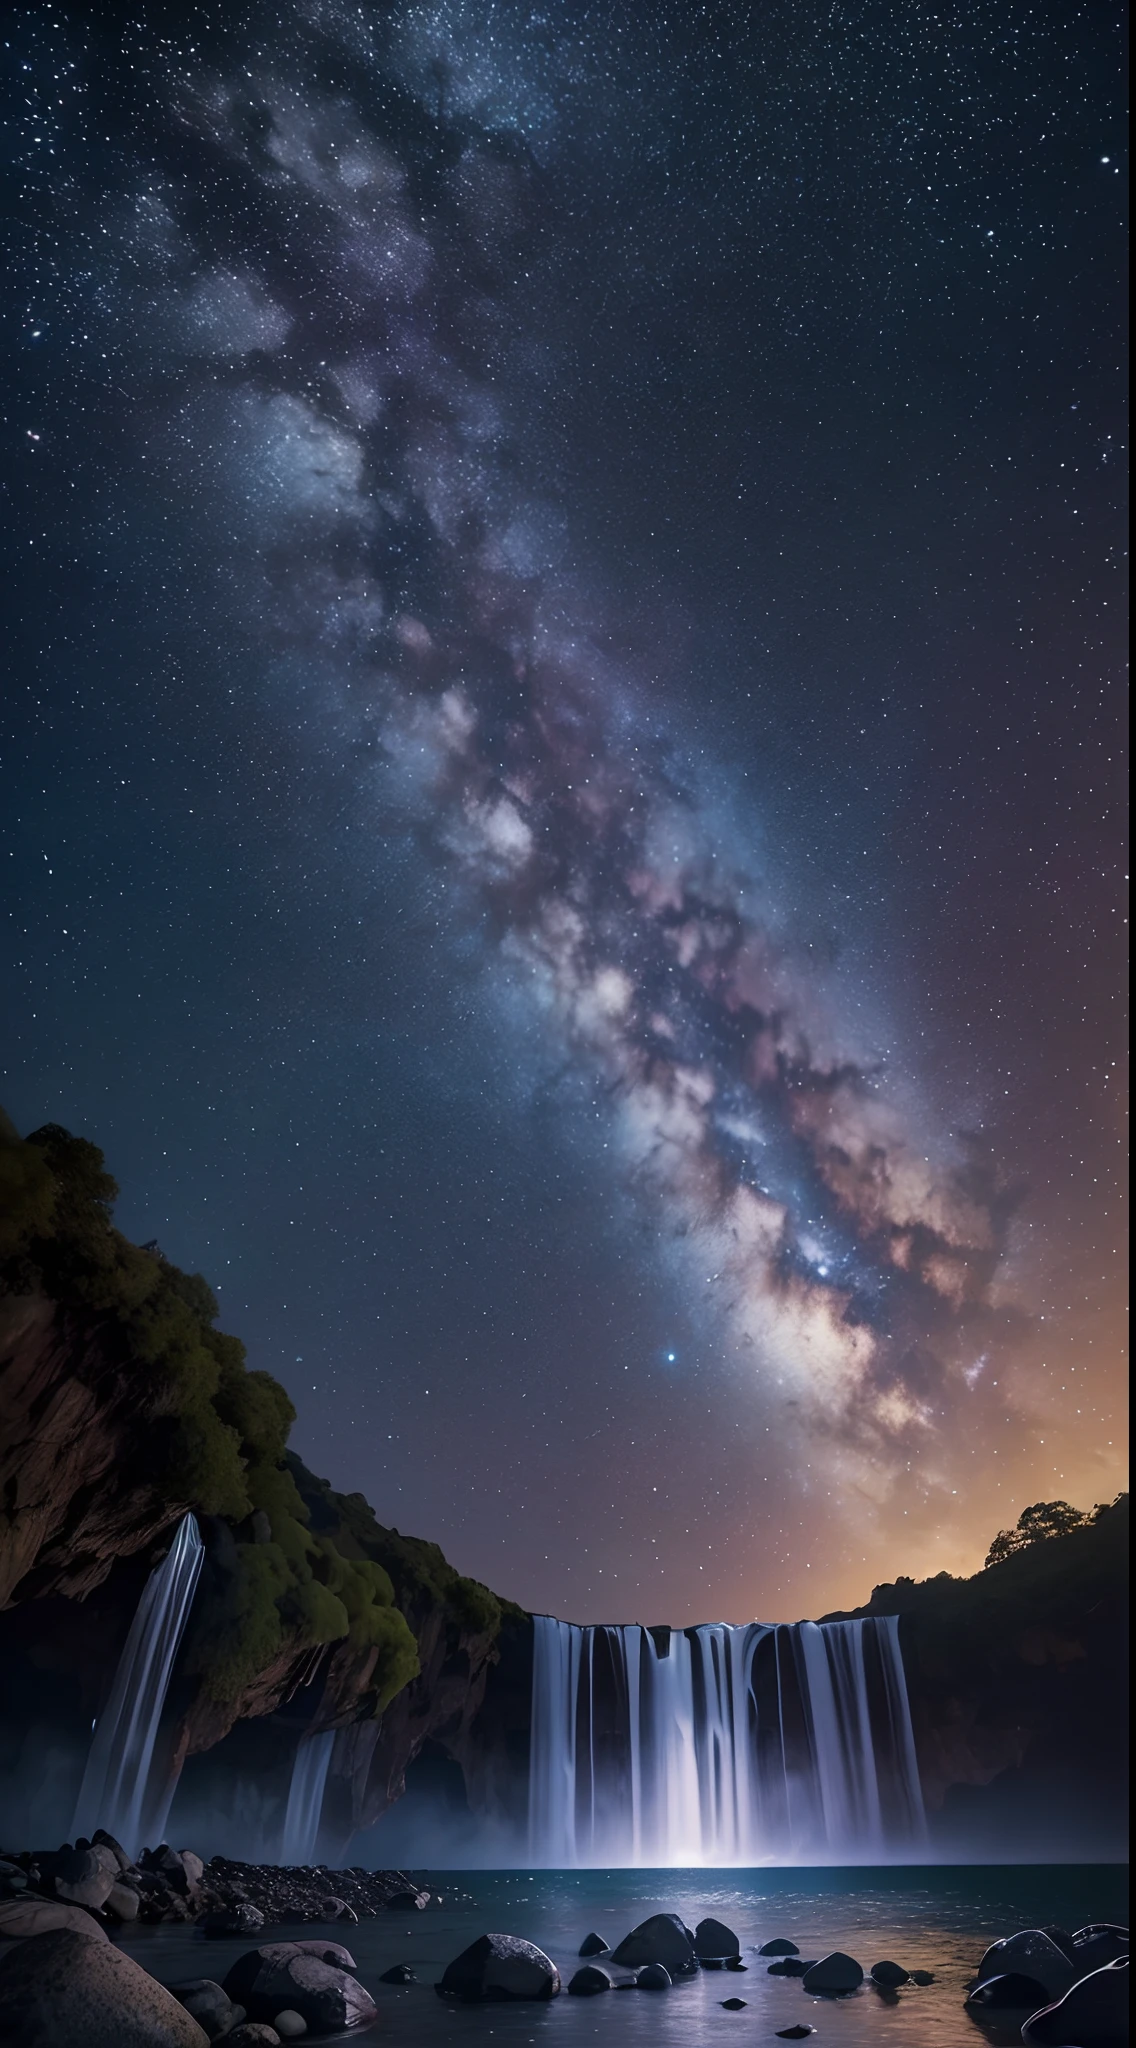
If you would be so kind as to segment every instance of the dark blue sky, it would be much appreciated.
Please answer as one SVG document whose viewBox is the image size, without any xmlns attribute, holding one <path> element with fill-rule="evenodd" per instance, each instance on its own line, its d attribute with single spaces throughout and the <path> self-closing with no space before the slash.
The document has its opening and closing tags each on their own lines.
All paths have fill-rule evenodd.
<svg viewBox="0 0 1136 2048">
<path fill-rule="evenodd" d="M 226 1322 L 291 1390 L 303 1455 L 507 1594 L 574 1619 L 779 1619 L 860 1597 L 878 1577 L 977 1563 L 992 1533 L 1036 1497 L 1109 1498 L 1121 1481 L 1117 1094 L 1122 1041 L 1123 251 L 1120 10 L 962 6 L 598 9 L 449 5 L 356 10 L 15 10 L 4 51 L 15 289 L 7 318 L 5 544 L 13 567 L 1 850 L 10 892 L 2 1098 L 23 1129 L 53 1118 L 100 1141 L 122 1186 L 121 1226 L 211 1279 Z"/>
</svg>

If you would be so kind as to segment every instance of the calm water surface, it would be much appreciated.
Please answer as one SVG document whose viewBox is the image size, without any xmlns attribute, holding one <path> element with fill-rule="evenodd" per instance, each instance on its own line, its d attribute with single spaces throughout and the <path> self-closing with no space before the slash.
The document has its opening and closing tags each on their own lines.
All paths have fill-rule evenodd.
<svg viewBox="0 0 1136 2048">
<path fill-rule="evenodd" d="M 1128 1922 L 1127 1869 L 1118 1866 L 980 1867 L 730 1871 L 422 1872 L 421 1880 L 444 1901 L 412 1915 L 389 1914 L 354 1928 L 295 1926 L 266 1931 L 262 1939 L 327 1937 L 345 1941 L 379 2007 L 379 2025 L 365 2039 L 393 2044 L 438 2044 L 438 2048 L 594 2048 L 692 2048 L 773 2041 L 777 2030 L 801 2020 L 815 2027 L 815 2048 L 970 2048 L 1020 2041 L 1020 2019 L 980 2028 L 963 2010 L 965 1987 L 987 1943 L 1019 1927 L 1053 1923 L 1072 1928 L 1097 1920 Z M 556 1961 L 566 1982 L 577 1966 L 580 1940 L 594 1927 L 613 1947 L 636 1922 L 659 1910 L 678 1911 L 690 1926 L 709 1912 L 738 1933 L 748 1973 L 705 1972 L 665 1993 L 614 1992 L 587 1999 L 561 1997 L 545 2005 L 450 2007 L 432 1989 L 447 1962 L 481 1933 L 498 1930 L 534 1940 Z M 797 1981 L 773 1978 L 751 1948 L 779 1934 L 793 1939 L 807 1957 L 843 1948 L 868 1968 L 882 1957 L 935 1972 L 935 1984 L 884 1995 L 868 1987 L 841 2001 L 808 1997 Z M 167 1982 L 199 1975 L 220 1979 L 250 1940 L 208 1941 L 189 1928 L 136 1929 L 121 1945 L 152 1973 Z M 384 1987 L 379 1975 L 398 1961 L 412 1964 L 421 1981 L 413 1987 Z M 748 2001 L 743 2012 L 726 2012 L 720 2001 L 735 1994 Z"/>
</svg>

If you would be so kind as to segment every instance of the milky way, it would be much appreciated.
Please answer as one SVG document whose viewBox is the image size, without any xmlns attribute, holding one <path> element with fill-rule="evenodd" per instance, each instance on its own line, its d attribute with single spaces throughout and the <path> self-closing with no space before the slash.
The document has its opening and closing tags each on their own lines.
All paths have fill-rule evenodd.
<svg viewBox="0 0 1136 2048">
<path fill-rule="evenodd" d="M 718 1395 L 746 1412 L 766 1518 L 784 1516 L 786 1489 L 821 1496 L 846 1553 L 919 1503 L 950 1502 L 973 1459 L 997 1347 L 1025 1342 L 1033 1313 L 1007 1260 L 1022 1186 L 917 1078 L 911 1009 L 814 954 L 790 877 L 795 849 L 767 850 L 767 823 L 713 724 L 668 677 L 668 632 L 699 640 L 689 600 L 666 594 L 653 623 L 630 620 L 533 420 L 532 396 L 555 372 L 539 237 L 551 209 L 564 233 L 566 165 L 595 176 L 586 133 L 590 107 L 613 176 L 656 121 L 667 34 L 630 21 L 609 42 L 511 10 L 406 9 L 380 30 L 349 9 L 302 9 L 279 40 L 253 32 L 198 52 L 181 36 L 150 69 L 134 114 L 138 157 L 105 191 L 83 193 L 68 262 L 90 349 L 119 365 L 102 394 L 111 435 L 145 471 L 152 504 L 187 520 L 203 597 L 265 652 L 253 711 L 269 748 L 302 698 L 303 737 L 336 787 L 355 862 L 381 861 L 384 845 L 410 847 L 411 890 L 437 903 L 442 971 L 470 976 L 478 1028 L 504 1045 L 516 1115 L 551 1087 L 565 1146 L 586 1129 L 595 1193 L 646 1276 L 683 1303 L 693 1337 L 718 1361 Z M 363 938 L 358 976 L 383 972 Z"/>
</svg>

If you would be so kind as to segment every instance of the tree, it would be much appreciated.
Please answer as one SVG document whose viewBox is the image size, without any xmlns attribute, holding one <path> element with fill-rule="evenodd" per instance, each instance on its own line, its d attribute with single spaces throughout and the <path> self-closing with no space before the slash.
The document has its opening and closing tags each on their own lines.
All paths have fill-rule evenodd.
<svg viewBox="0 0 1136 2048">
<path fill-rule="evenodd" d="M 1094 1517 L 1077 1510 L 1064 1501 L 1034 1503 L 1022 1512 L 1014 1529 L 1010 1531 L 1000 1531 L 993 1540 L 985 1561 L 987 1567 L 1001 1563 L 1011 1556 L 1035 1544 L 1055 1537 L 1069 1534 L 1088 1525 Z"/>
</svg>

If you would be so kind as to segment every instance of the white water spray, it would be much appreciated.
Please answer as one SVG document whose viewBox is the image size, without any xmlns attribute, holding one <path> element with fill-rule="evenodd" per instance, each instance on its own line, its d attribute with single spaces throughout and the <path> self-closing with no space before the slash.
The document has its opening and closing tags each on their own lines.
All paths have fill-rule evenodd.
<svg viewBox="0 0 1136 2048">
<path fill-rule="evenodd" d="M 314 1862 L 325 1789 L 335 1738 L 334 1730 L 304 1738 L 299 1744 L 294 1761 L 281 1843 L 280 1860 L 283 1865 L 309 1866 Z"/>
<path fill-rule="evenodd" d="M 775 1627 L 712 1625 L 679 1632 L 635 1626 L 581 1628 L 539 1615 L 534 1622 L 529 1852 L 532 1863 L 547 1867 L 606 1865 L 717 1866 L 800 1860 L 869 1862 L 912 1853 L 924 1837 L 924 1815 L 896 1617 Z"/>
<path fill-rule="evenodd" d="M 205 1549 L 195 1516 L 188 1512 L 180 1522 L 168 1554 L 147 1580 L 118 1664 L 110 1695 L 96 1726 L 75 1810 L 72 1834 L 89 1836 L 100 1826 L 108 1830 L 134 1856 L 141 1850 L 144 1827 L 156 1844 L 163 1836 L 175 1785 L 171 1778 L 153 1770 L 156 1739 L 173 1669 L 198 1582 Z"/>
</svg>

